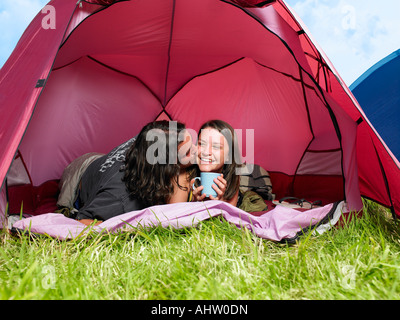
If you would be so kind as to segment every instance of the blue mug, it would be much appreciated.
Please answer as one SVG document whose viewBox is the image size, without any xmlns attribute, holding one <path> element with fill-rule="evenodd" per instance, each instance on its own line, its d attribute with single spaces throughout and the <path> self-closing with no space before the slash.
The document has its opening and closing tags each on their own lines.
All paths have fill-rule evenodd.
<svg viewBox="0 0 400 320">
<path fill-rule="evenodd" d="M 203 191 L 202 189 L 202 194 L 206 194 L 207 197 L 211 196 L 216 197 L 217 197 L 217 195 L 216 191 L 212 188 L 212 185 L 215 184 L 213 180 L 222 174 L 218 173 L 208 172 L 200 172 L 200 177 L 196 177 L 195 180 L 199 180 L 201 185 L 204 186 Z M 193 184 L 193 189 L 195 189 L 195 187 Z"/>
</svg>

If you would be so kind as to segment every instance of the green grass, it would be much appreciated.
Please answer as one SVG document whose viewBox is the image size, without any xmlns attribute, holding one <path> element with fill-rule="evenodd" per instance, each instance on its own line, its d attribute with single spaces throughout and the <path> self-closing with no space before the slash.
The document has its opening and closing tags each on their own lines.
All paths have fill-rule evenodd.
<svg viewBox="0 0 400 320">
<path fill-rule="evenodd" d="M 0 299 L 212 299 L 250 299 L 254 300 L 309 299 L 319 300 L 334 299 L 400 299 L 400 239 L 399 228 L 384 209 L 370 202 L 365 202 L 366 209 L 362 217 L 350 219 L 342 226 L 317 237 L 309 235 L 304 237 L 295 245 L 280 244 L 258 238 L 248 231 L 239 229 L 220 218 L 215 218 L 202 222 L 195 228 L 180 230 L 158 228 L 127 233 L 87 236 L 71 241 L 59 241 L 43 236 L 33 238 L 28 236 L 14 237 L 5 232 L 0 233 Z"/>
</svg>

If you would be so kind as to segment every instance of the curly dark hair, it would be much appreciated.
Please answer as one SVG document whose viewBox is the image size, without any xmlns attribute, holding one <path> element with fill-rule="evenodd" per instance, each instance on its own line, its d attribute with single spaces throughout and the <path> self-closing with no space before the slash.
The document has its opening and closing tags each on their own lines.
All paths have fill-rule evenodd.
<svg viewBox="0 0 400 320">
<path fill-rule="evenodd" d="M 221 120 L 210 120 L 203 124 L 200 129 L 198 137 L 200 137 L 202 130 L 209 128 L 214 129 L 221 133 L 225 137 L 228 142 L 230 148 L 229 149 L 229 159 L 228 163 L 225 162 L 222 172 L 225 180 L 227 181 L 227 188 L 224 195 L 225 199 L 229 200 L 235 195 L 239 188 L 240 182 L 240 176 L 236 174 L 236 169 L 242 166 L 242 163 L 237 138 L 234 130 L 232 126 L 226 122 Z"/>
<path fill-rule="evenodd" d="M 180 167 L 177 158 L 177 145 L 181 142 L 177 140 L 180 138 L 179 133 L 186 129 L 184 124 L 178 122 L 162 121 L 154 121 L 144 126 L 131 148 L 127 151 L 125 159 L 125 171 L 123 179 L 131 197 L 140 200 L 146 206 L 158 205 L 167 203 L 174 192 L 174 182 L 180 187 L 178 181 Z"/>
</svg>

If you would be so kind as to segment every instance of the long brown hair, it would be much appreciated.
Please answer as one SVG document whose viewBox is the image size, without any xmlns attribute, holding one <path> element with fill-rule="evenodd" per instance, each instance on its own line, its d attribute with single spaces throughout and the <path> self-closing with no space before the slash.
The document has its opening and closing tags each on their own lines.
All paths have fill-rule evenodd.
<svg viewBox="0 0 400 320">
<path fill-rule="evenodd" d="M 236 169 L 242 165 L 241 161 L 240 152 L 235 132 L 232 126 L 226 122 L 221 120 L 210 120 L 202 125 L 199 131 L 198 138 L 201 134 L 201 130 L 208 128 L 214 129 L 221 133 L 225 137 L 228 142 L 229 146 L 229 162 L 224 164 L 222 172 L 225 180 L 227 181 L 227 188 L 223 197 L 227 200 L 229 200 L 235 195 L 239 188 L 240 180 L 240 176 L 236 174 Z"/>
<path fill-rule="evenodd" d="M 176 126 L 170 125 L 170 121 L 155 121 L 148 124 L 142 129 L 133 145 L 127 152 L 125 160 L 125 171 L 123 179 L 131 197 L 138 199 L 146 206 L 158 205 L 167 203 L 174 192 L 174 182 L 179 186 L 178 180 L 180 168 L 177 158 L 177 149 L 179 133 L 185 129 L 185 125 L 175 121 Z M 153 147 L 156 143 L 163 148 L 161 150 Z M 158 161 L 154 162 L 154 157 L 160 157 L 163 161 Z M 153 159 L 148 157 L 152 150 Z M 154 137 L 158 138 L 154 143 Z"/>
</svg>

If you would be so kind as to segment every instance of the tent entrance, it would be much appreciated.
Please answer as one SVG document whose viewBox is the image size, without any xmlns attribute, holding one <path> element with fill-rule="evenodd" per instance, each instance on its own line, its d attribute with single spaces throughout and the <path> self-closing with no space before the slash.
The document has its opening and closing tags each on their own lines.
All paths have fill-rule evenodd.
<svg viewBox="0 0 400 320">
<path fill-rule="evenodd" d="M 203 122 L 213 119 L 222 119 L 243 132 L 242 152 L 248 161 L 260 165 L 269 171 L 282 195 L 317 197 L 321 195 L 336 200 L 351 199 L 356 207 L 360 205 L 355 150 L 357 126 L 348 114 L 315 81 L 297 33 L 274 9 L 274 3 L 260 11 L 243 8 L 227 1 L 157 1 L 157 3 L 144 1 L 120 1 L 89 16 L 75 24 L 59 50 L 52 69 L 18 151 L 23 155 L 34 186 L 59 179 L 65 167 L 78 156 L 90 152 L 107 152 L 117 145 L 137 134 L 147 122 L 163 118 L 184 122 L 188 128 L 198 131 Z M 253 131 L 254 141 L 247 141 L 245 132 Z M 252 155 L 247 153 L 248 145 L 253 145 Z M 265 26 L 271 21 L 277 22 L 269 28 Z"/>
</svg>

